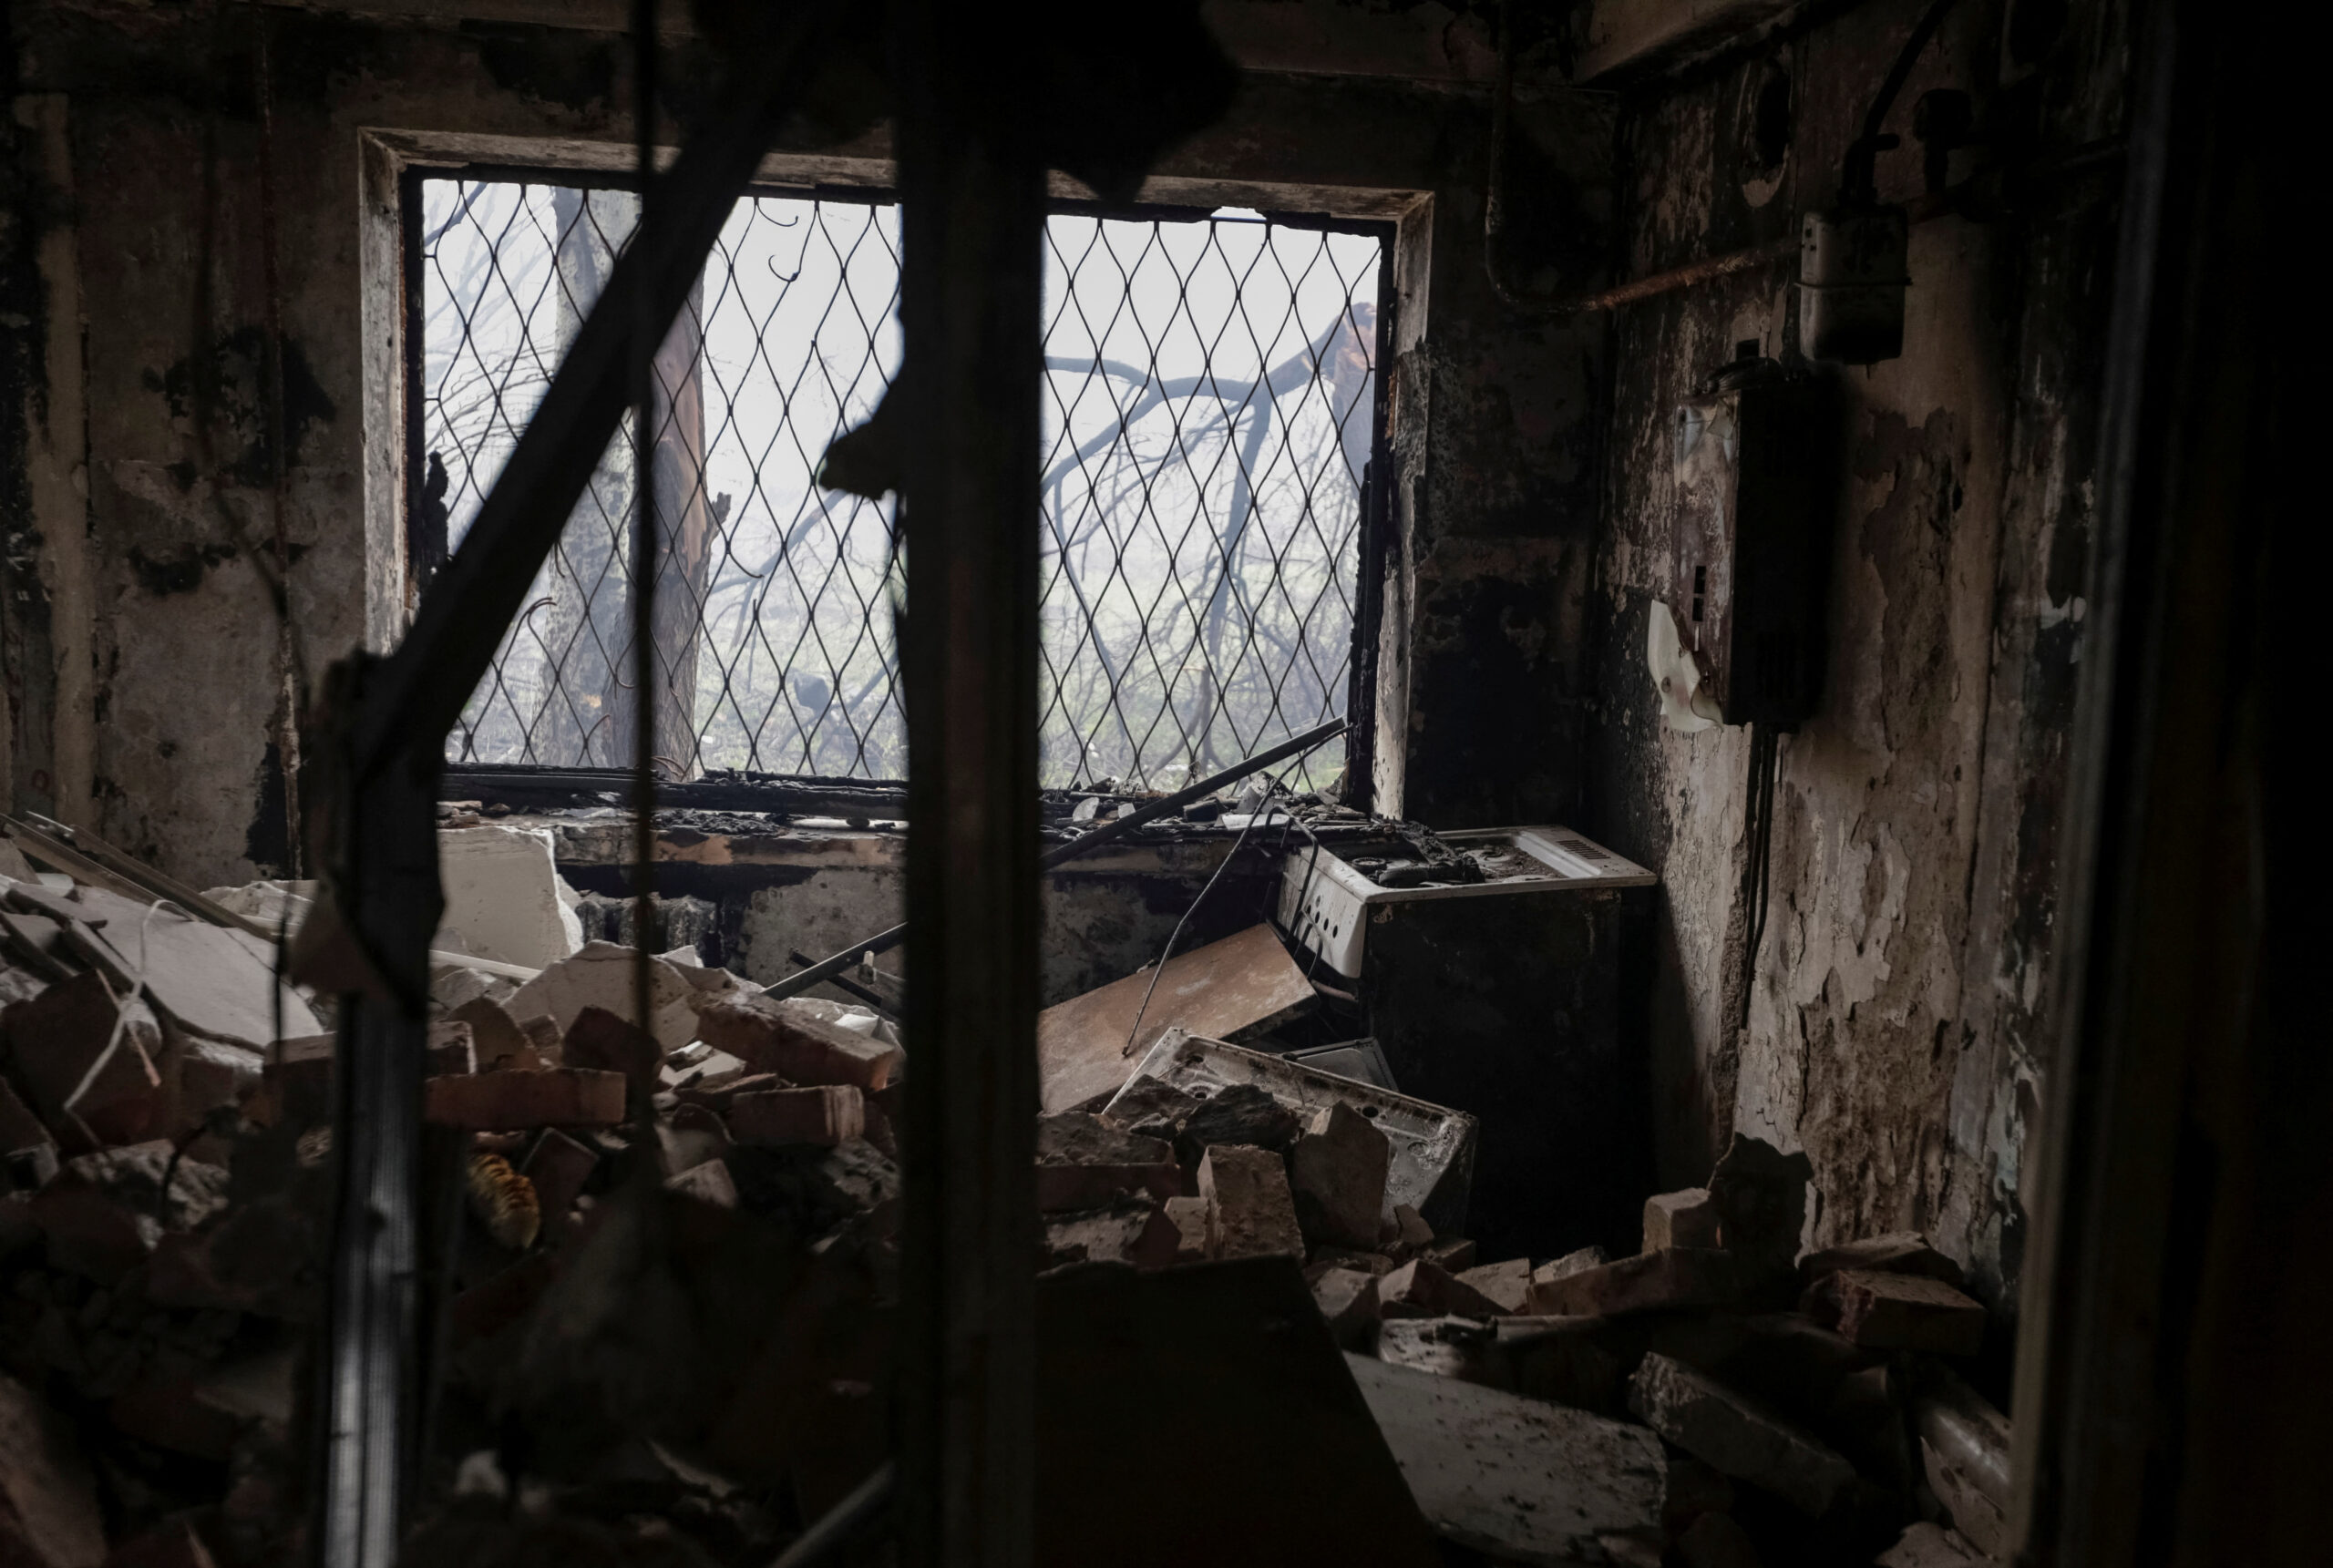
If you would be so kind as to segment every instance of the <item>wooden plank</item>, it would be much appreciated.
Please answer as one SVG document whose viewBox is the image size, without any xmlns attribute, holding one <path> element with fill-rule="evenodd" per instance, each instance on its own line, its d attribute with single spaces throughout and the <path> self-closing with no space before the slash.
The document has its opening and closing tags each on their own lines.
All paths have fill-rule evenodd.
<svg viewBox="0 0 2333 1568">
<path fill-rule="evenodd" d="M 1300 968 L 1290 958 L 1270 926 L 1262 924 L 1169 959 L 1154 988 L 1148 968 L 1044 1010 L 1037 1020 L 1041 1104 L 1048 1114 L 1122 1088 L 1150 1047 L 1171 1027 L 1213 1040 L 1237 1040 L 1269 1029 L 1311 1008 L 1318 998 Z M 1141 1026 L 1129 1050 L 1138 1013 Z"/>
</svg>

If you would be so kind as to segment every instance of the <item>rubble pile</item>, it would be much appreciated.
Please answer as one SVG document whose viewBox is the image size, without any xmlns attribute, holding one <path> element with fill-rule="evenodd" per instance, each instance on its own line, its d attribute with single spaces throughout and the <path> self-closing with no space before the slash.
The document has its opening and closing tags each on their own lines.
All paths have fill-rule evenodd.
<svg viewBox="0 0 2333 1568">
<path fill-rule="evenodd" d="M 673 1563 L 763 1563 L 886 1458 L 885 1372 L 896 1284 L 896 1114 L 905 1052 L 871 1010 L 806 998 L 776 1002 L 685 948 L 655 959 L 652 1030 L 631 1024 L 632 951 L 591 941 L 525 981 L 454 962 L 438 968 L 423 1094 L 433 1227 L 426 1236 L 422 1299 L 447 1302 L 432 1342 L 432 1513 L 414 1548 L 461 1561 L 513 1514 L 614 1540 L 653 1540 Z M 222 1568 L 298 1560 L 309 1454 L 307 1381 L 322 1326 L 332 1211 L 333 1038 L 324 1004 L 275 981 L 269 943 L 176 909 L 24 868 L 0 886 L 0 1558 L 53 1568 L 143 1563 Z"/>
<path fill-rule="evenodd" d="M 1741 1136 L 1701 1187 L 1650 1198 L 1637 1254 L 1487 1258 L 1461 1233 L 1477 1128 L 1472 1117 L 1255 1048 L 1307 1005 L 1308 981 L 1260 926 L 1050 1010 L 1039 1031 L 1045 1098 L 1034 1135 L 1040 1280 L 1123 1280 L 1227 1260 L 1282 1259 L 1290 1294 L 1300 1277 L 1421 1512 L 1445 1543 L 1491 1561 L 1748 1565 L 1978 1563 L 2004 1548 L 2009 1426 L 1954 1369 L 1980 1348 L 1987 1321 L 1950 1260 L 1915 1235 L 1872 1237 L 1800 1256 L 1810 1166 Z M 561 903 L 537 897 L 496 929 L 570 949 L 540 969 L 441 953 L 426 1062 L 422 1279 L 428 1440 L 417 1561 L 494 1562 L 501 1531 L 558 1527 L 580 1543 L 653 1543 L 659 1563 L 765 1563 L 886 1461 L 906 1049 L 874 1009 L 805 997 L 776 999 L 683 948 L 652 959 L 647 1027 L 632 1023 L 635 953 L 602 940 L 571 946 Z M 298 1554 L 332 1212 L 334 1043 L 326 1004 L 277 980 L 268 942 L 150 899 L 0 867 L 0 1559 L 42 1565 L 260 1565 Z M 1194 1033 L 1201 1020 L 1253 1045 Z"/>
</svg>

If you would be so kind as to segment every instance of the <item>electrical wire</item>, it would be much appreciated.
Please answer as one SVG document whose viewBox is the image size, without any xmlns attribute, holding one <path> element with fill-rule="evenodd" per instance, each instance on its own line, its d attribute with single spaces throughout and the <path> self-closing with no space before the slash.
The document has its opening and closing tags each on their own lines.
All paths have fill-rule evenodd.
<svg viewBox="0 0 2333 1568">
<path fill-rule="evenodd" d="M 1154 968 L 1121 1051 L 1122 1057 L 1132 1056 L 1143 1020 L 1153 998 L 1158 980 L 1190 920 L 1238 854 L 1259 820 L 1269 813 L 1274 796 L 1279 794 L 1288 774 L 1300 768 L 1320 743 L 1291 758 L 1288 765 L 1269 779 L 1257 812 L 1250 814 L 1228 854 L 1179 919 Z M 1289 817 L 1293 821 L 1292 804 Z"/>
<path fill-rule="evenodd" d="M 1736 1030 L 1746 1030 L 1770 897 L 1772 821 L 1779 734 L 1765 724 L 1752 727 L 1748 781 L 1745 794 L 1745 835 L 1748 848 L 1743 875 L 1742 896 L 1750 927 L 1745 947 Z"/>
</svg>

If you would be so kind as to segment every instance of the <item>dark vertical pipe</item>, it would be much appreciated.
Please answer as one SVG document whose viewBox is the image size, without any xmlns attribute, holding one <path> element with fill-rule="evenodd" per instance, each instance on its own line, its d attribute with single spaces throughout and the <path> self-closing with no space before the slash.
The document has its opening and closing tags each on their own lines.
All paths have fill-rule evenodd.
<svg viewBox="0 0 2333 1568">
<path fill-rule="evenodd" d="M 903 390 L 909 397 L 903 498 L 909 589 L 902 651 L 910 742 L 908 1021 L 918 1056 L 909 1081 L 900 1447 L 902 1562 L 1002 1568 L 1029 1561 L 1033 1517 L 1035 1009 L 1037 989 L 1037 668 L 1043 164 L 1020 124 L 1033 51 L 992 12 L 930 0 L 896 0 L 894 55 L 902 240 Z"/>
</svg>

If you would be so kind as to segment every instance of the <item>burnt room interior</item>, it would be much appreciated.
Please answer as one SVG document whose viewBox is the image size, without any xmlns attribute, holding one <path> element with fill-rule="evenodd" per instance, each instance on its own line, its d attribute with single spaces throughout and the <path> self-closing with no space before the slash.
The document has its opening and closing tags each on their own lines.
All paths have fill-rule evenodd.
<svg viewBox="0 0 2333 1568">
<path fill-rule="evenodd" d="M 2309 583 L 2295 506 L 2306 54 L 2250 7 L 2163 0 L 12 0 L 0 234 L 0 1563 L 42 1568 L 1310 1564 L 2109 1568 L 2318 1562 L 2333 1222 L 2297 904 L 2318 856 L 2297 817 Z"/>
</svg>

